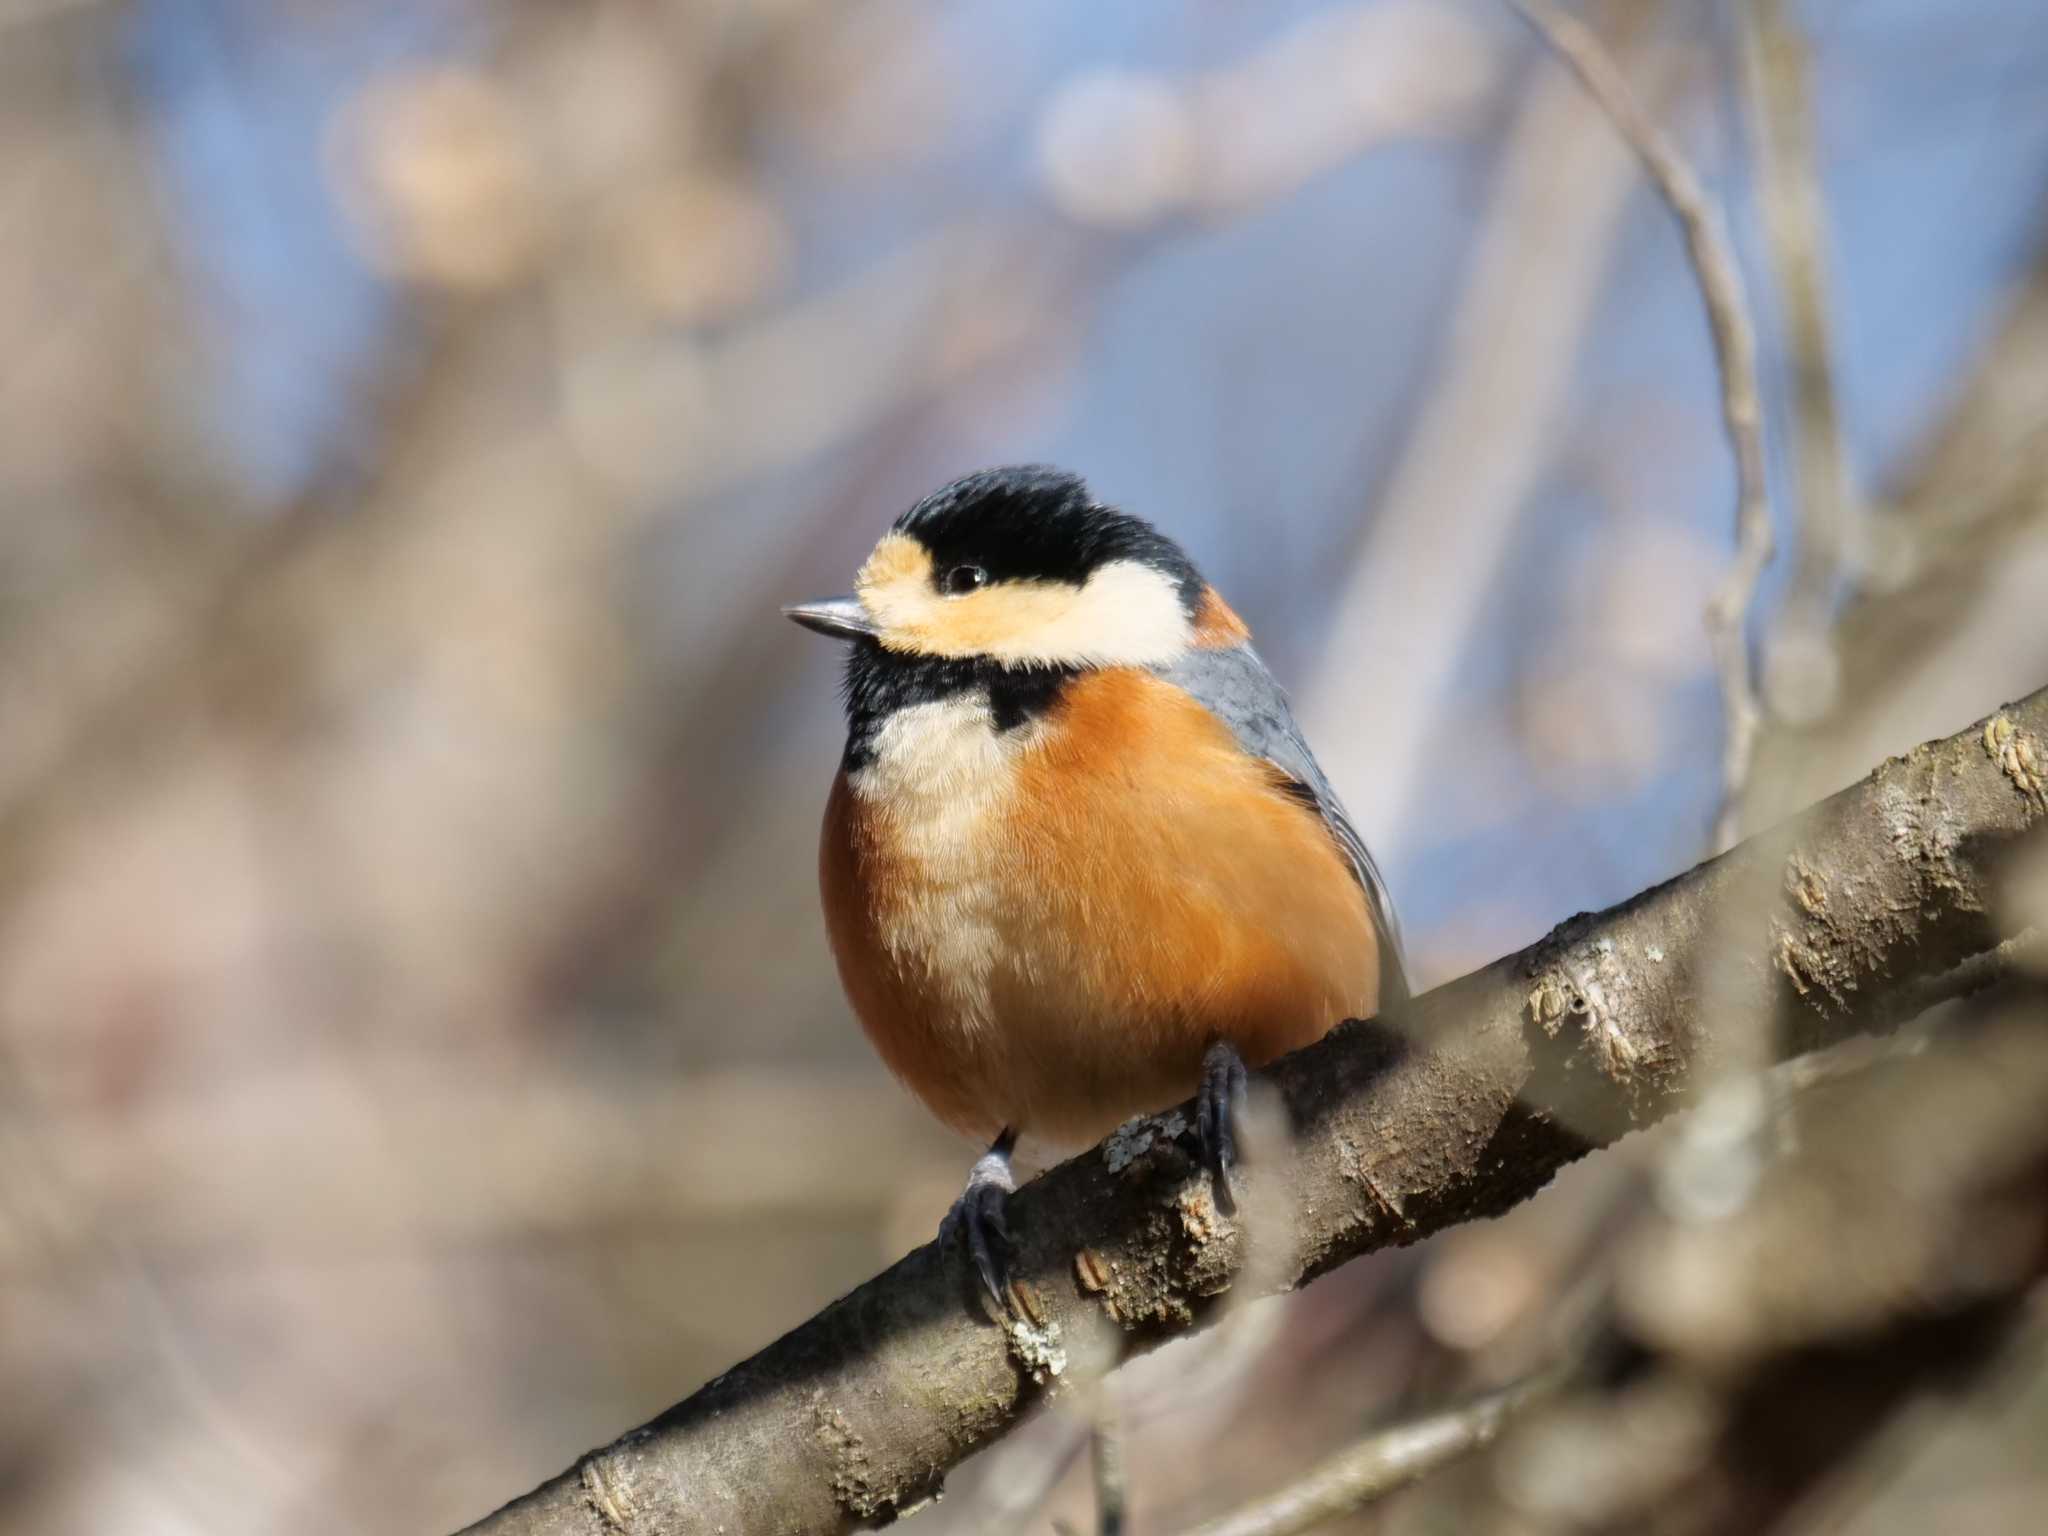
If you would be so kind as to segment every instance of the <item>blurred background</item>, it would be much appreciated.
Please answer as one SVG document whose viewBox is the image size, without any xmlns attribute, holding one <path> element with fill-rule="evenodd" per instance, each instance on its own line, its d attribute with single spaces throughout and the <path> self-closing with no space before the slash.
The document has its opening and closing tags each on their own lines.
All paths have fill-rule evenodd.
<svg viewBox="0 0 2048 1536">
<path fill-rule="evenodd" d="M 885 523 L 924 490 L 983 463 L 1052 459 L 1178 536 L 1246 617 L 1387 871 L 1425 987 L 1683 869 L 1705 853 L 1723 792 L 1723 720 L 1701 615 L 1731 556 L 1734 483 L 1701 301 L 1673 223 L 1608 125 L 1510 12 L 1482 0 L 1302 4 L 713 0 L 0 0 L 0 1529 L 40 1533 L 447 1532 L 659 1410 L 931 1234 L 971 1160 L 875 1064 L 838 994 L 815 905 L 815 829 L 840 744 L 836 652 L 777 617 L 778 603 L 841 589 Z M 1756 310 L 1780 548 L 1748 623 L 1769 716 L 1743 819 L 1756 826 L 2048 680 L 2048 17 L 2034 0 L 1595 0 L 1582 8 L 1729 215 Z M 1281 1306 L 1238 1384 L 1129 1420 L 1131 1478 L 1147 1531 L 1223 1507 L 1449 1380 L 1557 1292 L 1650 1137 L 1501 1222 L 1353 1267 Z M 1830 1529 L 1913 1530 L 1965 1480 L 1977 1529 L 2026 1529 L 2048 1396 L 2032 1376 L 2032 1414 L 1996 1413 L 1964 1458 L 1903 1457 L 1913 1481 L 1826 1512 Z M 1030 1528 L 1087 1511 L 1085 1470 L 1052 1420 L 963 1470 L 920 1530 Z"/>
</svg>

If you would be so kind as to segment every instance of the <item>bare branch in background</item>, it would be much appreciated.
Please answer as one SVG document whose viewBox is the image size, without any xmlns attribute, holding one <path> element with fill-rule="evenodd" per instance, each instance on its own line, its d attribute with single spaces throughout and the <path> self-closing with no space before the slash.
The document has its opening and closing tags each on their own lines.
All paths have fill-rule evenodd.
<svg viewBox="0 0 2048 1536">
<path fill-rule="evenodd" d="M 1293 1536 L 1377 1501 L 1494 1442 L 1515 1415 L 1555 1395 L 1564 1377 L 1553 1371 L 1466 1404 L 1382 1430 L 1331 1457 L 1298 1482 L 1195 1529 L 1188 1536 Z"/>
<path fill-rule="evenodd" d="M 2048 1083 L 2048 1046 L 2039 1029 L 2043 985 L 2038 971 L 1977 1000 L 1966 1017 L 1924 1033 L 1915 1050 L 1874 1052 L 1858 1065 L 1804 1080 L 1793 1102 L 1801 1138 L 1751 1201 L 1715 1220 L 1648 1208 L 1613 1244 L 1616 1303 L 1606 1327 L 1626 1368 L 1567 1393 L 1504 1436 L 1483 1477 L 1428 1490 L 1438 1527 L 1478 1533 L 1535 1529 L 1754 1533 L 1774 1528 L 1834 1529 L 1898 1469 L 1899 1441 L 1886 1435 L 1909 1406 L 1981 1389 L 1996 1403 L 1999 1379 L 2040 1369 L 2039 1316 L 2028 1329 L 2027 1299 L 2048 1267 L 2048 1124 L 2039 1111 Z"/>
<path fill-rule="evenodd" d="M 1106 1382 L 1090 1436 L 1092 1474 L 1097 1508 L 1097 1536 L 1123 1536 L 1127 1523 L 1128 1501 L 1121 1432 Z"/>
<path fill-rule="evenodd" d="M 1856 534 L 1854 497 L 1849 481 L 1834 381 L 1827 270 L 1826 218 L 1818 176 L 1806 41 L 1781 0 L 1748 0 L 1738 8 L 1744 91 L 1762 199 L 1762 224 L 1782 303 L 1793 384 L 1790 444 L 1796 472 L 1797 559 L 1781 615 L 1764 653 L 1763 691 L 1773 717 L 1795 723 L 1813 720 L 1830 708 L 1839 685 L 1839 662 L 1831 629 Z"/>
<path fill-rule="evenodd" d="M 1359 1256 L 1507 1209 L 1536 1192 L 1565 1164 L 1677 1109 L 1716 1066 L 1719 1038 L 1734 1013 L 1775 1015 L 1768 1037 L 1784 1057 L 1897 1023 L 1916 985 L 2000 944 L 1998 885 L 2008 859 L 2048 815 L 2048 688 L 1959 734 L 1896 759 L 1795 821 L 1601 915 L 1572 919 L 1539 944 L 1419 999 L 1395 1020 L 1345 1025 L 1270 1070 L 1299 1135 L 1287 1187 L 1300 1212 L 1298 1284 Z M 1215 1210 L 1194 1153 L 1186 1108 L 1125 1126 L 1101 1146 L 1024 1187 L 1012 1202 L 1019 1323 L 997 1328 L 971 1308 L 975 1282 L 960 1254 L 929 1244 L 654 1421 L 469 1529 L 477 1536 L 586 1536 L 748 1529 L 831 1533 L 904 1514 L 936 1495 L 949 1467 L 1002 1435 L 1070 1369 L 1089 1378 L 1121 1355 L 1206 1324 L 1246 1266 L 1242 1228 Z M 1767 909 L 1747 897 L 1772 870 L 1780 895 Z M 1712 975 L 1715 1017 L 1699 1012 Z"/>
<path fill-rule="evenodd" d="M 1708 609 L 1707 620 L 1720 677 L 1726 728 L 1723 803 L 1714 829 L 1716 851 L 1733 846 L 1762 718 L 1748 655 L 1745 624 L 1761 575 L 1773 552 L 1773 534 L 1763 451 L 1755 335 L 1738 265 L 1721 217 L 1695 173 L 1667 136 L 1645 115 L 1612 57 L 1588 27 L 1546 0 L 1506 0 L 1531 24 L 1607 113 L 1680 224 L 1705 305 L 1720 374 L 1723 418 L 1735 457 L 1737 488 L 1735 558 Z"/>
<path fill-rule="evenodd" d="M 2048 651 L 2048 635 L 2031 618 L 2048 577 L 2048 264 L 2035 261 L 1964 376 L 1952 386 L 1953 400 L 1894 490 L 1870 508 L 1860 587 L 1840 614 L 1835 638 L 1842 676 L 1831 714 L 1804 727 L 1781 721 L 1764 737 L 1752 823 L 1762 825 L 1843 783 L 1864 763 L 1920 738 L 1947 707 L 1959 678 L 1980 678 L 1992 690 L 2022 686 Z"/>
</svg>

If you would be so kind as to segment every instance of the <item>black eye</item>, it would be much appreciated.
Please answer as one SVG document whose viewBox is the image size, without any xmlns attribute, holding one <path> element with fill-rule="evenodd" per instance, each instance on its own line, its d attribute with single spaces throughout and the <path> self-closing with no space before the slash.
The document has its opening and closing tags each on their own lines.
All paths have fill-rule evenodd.
<svg viewBox="0 0 2048 1536">
<path fill-rule="evenodd" d="M 988 575 L 984 568 L 973 565 L 960 565 L 951 568 L 944 573 L 940 581 L 941 590 L 948 595 L 962 595 L 978 589 L 988 581 Z"/>
</svg>

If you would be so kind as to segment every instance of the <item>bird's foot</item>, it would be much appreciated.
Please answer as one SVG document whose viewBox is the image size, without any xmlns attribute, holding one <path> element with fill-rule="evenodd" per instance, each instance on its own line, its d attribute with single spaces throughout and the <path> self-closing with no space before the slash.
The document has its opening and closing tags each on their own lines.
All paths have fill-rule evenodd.
<svg viewBox="0 0 2048 1536">
<path fill-rule="evenodd" d="M 1237 1205 L 1231 1186 L 1231 1172 L 1238 1160 L 1236 1128 L 1247 1101 L 1248 1073 L 1242 1057 L 1230 1042 L 1218 1039 L 1205 1053 L 1197 1099 L 1197 1126 L 1202 1158 L 1212 1177 L 1213 1197 L 1218 1210 L 1227 1215 L 1234 1214 Z"/>
<path fill-rule="evenodd" d="M 944 1217 L 938 1237 L 943 1246 L 958 1232 L 963 1233 L 971 1260 L 985 1290 L 1000 1313 L 1009 1313 L 1008 1269 L 1012 1246 L 1005 1210 L 1006 1199 L 1016 1188 L 1010 1160 L 1017 1138 L 1015 1130 L 1005 1129 L 972 1169 L 965 1189 Z"/>
</svg>

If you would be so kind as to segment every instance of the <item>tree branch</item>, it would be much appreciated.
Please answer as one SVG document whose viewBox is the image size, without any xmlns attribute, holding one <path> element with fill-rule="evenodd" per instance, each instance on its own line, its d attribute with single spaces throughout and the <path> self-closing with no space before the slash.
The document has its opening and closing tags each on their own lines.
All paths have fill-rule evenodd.
<svg viewBox="0 0 2048 1536">
<path fill-rule="evenodd" d="M 1283 1286 L 1315 1278 L 1349 1259 L 1504 1210 L 1535 1193 L 1567 1162 L 1676 1110 L 1717 1067 L 1721 1041 L 1767 1038 L 1784 1059 L 1906 1017 L 1914 987 L 1999 944 L 1998 880 L 2007 855 L 2048 813 L 2048 688 L 1959 734 L 1914 750 L 1786 825 L 1600 915 L 1572 918 L 1540 943 L 1416 1000 L 1393 1019 L 1347 1024 L 1270 1069 L 1297 1134 L 1294 1159 L 1250 1166 L 1251 1200 L 1283 1190 L 1298 1214 Z M 1128 1354 L 1204 1324 L 1240 1272 L 1249 1245 L 1239 1225 L 1216 1211 L 1197 1161 L 1187 1106 L 1132 1125 L 1025 1187 L 1010 1203 L 1021 1322 L 998 1326 L 976 1309 L 977 1283 L 959 1250 L 925 1246 L 655 1420 L 471 1528 L 471 1536 L 659 1536 L 718 1531 L 837 1532 L 903 1515 L 937 1494 L 948 1468 L 1000 1436 L 1068 1374 L 1090 1378 Z"/>
</svg>

